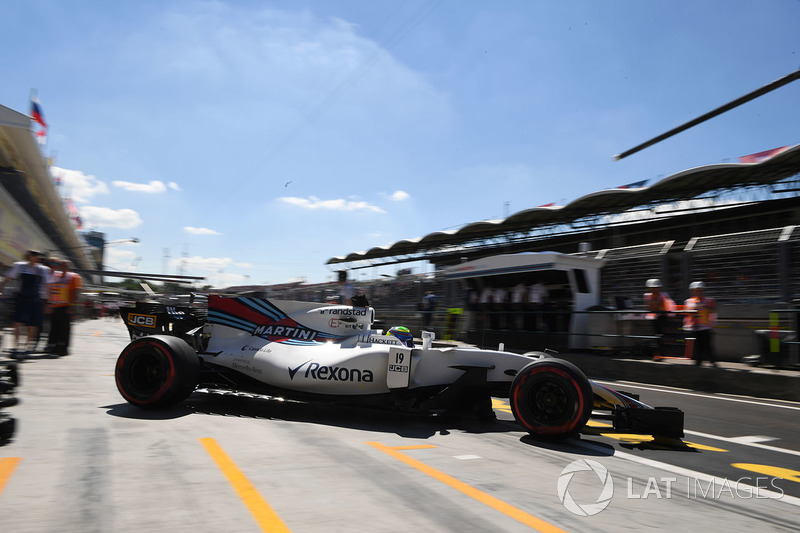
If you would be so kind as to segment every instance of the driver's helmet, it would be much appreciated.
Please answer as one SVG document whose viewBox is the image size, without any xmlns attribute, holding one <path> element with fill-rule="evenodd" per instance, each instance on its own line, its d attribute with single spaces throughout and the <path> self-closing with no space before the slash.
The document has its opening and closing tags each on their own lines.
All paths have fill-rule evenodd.
<svg viewBox="0 0 800 533">
<path fill-rule="evenodd" d="M 399 339 L 405 346 L 414 348 L 413 336 L 409 328 L 402 326 L 393 326 L 387 331 L 386 336 L 393 335 Z"/>
</svg>

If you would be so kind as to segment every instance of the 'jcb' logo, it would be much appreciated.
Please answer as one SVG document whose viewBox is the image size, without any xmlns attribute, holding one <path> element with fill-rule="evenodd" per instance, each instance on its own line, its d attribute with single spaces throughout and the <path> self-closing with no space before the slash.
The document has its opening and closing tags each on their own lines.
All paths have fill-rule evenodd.
<svg viewBox="0 0 800 533">
<path fill-rule="evenodd" d="M 156 328 L 156 317 L 151 315 L 129 314 L 128 317 L 128 322 L 130 325 L 142 327 L 152 328 Z"/>
</svg>

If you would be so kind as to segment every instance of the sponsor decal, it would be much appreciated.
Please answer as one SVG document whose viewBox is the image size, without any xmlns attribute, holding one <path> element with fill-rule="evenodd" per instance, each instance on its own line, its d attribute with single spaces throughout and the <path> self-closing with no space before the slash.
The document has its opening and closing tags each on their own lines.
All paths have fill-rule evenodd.
<svg viewBox="0 0 800 533">
<path fill-rule="evenodd" d="M 232 367 L 236 370 L 251 374 L 262 374 L 264 369 L 258 368 L 253 366 L 248 363 L 240 363 L 235 361 L 232 363 Z"/>
<path fill-rule="evenodd" d="M 296 339 L 307 340 L 312 340 L 316 337 L 317 333 L 316 331 L 301 327 L 286 326 L 280 325 L 262 325 L 256 327 L 252 333 L 254 336 L 267 337 L 276 337 Z"/>
<path fill-rule="evenodd" d="M 245 345 L 241 347 L 241 351 L 259 352 L 262 351 L 269 353 L 271 352 L 271 349 L 266 346 L 259 346 Z"/>
<path fill-rule="evenodd" d="M 408 366 L 404 365 L 400 365 L 390 364 L 388 368 L 389 373 L 390 372 L 396 372 L 407 373 L 408 371 Z"/>
<path fill-rule="evenodd" d="M 344 367 L 328 366 L 309 360 L 294 368 L 288 367 L 289 377 L 293 380 L 298 371 L 305 367 L 305 371 L 301 375 L 303 378 L 316 380 L 329 381 L 374 382 L 373 371 L 366 369 L 357 369 Z"/>
<path fill-rule="evenodd" d="M 350 308 L 336 308 L 324 309 L 320 310 L 320 314 L 325 314 L 347 316 L 367 316 L 367 308 L 356 308 L 352 307 Z"/>
<path fill-rule="evenodd" d="M 134 326 L 152 328 L 156 328 L 156 316 L 152 315 L 147 315 L 130 313 L 128 316 L 128 324 Z"/>
<path fill-rule="evenodd" d="M 329 321 L 329 326 L 333 328 L 356 329 L 360 329 L 364 331 L 365 327 L 363 323 L 358 323 L 358 319 L 351 317 L 340 317 L 338 318 L 331 318 Z"/>
<path fill-rule="evenodd" d="M 368 335 L 362 335 L 358 337 L 358 342 L 367 343 L 379 344 L 394 345 L 398 345 L 403 346 L 402 342 L 394 336 Z"/>
</svg>

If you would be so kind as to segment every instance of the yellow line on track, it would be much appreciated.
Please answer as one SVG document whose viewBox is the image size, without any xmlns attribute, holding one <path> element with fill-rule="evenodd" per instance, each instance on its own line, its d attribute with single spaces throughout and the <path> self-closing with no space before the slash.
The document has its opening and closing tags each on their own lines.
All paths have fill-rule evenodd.
<svg viewBox="0 0 800 533">
<path fill-rule="evenodd" d="M 290 530 L 247 478 L 213 438 L 202 438 L 199 439 L 209 454 L 219 467 L 263 531 L 274 532 L 290 532 Z"/>
<path fill-rule="evenodd" d="M 786 480 L 800 483 L 800 471 L 786 468 L 766 465 L 747 463 L 732 463 L 731 466 L 742 469 Z"/>
<path fill-rule="evenodd" d="M 21 460 L 21 458 L 17 457 L 6 458 L 0 459 L 0 494 L 2 494 L 3 489 L 13 473 L 16 467 Z"/>
<path fill-rule="evenodd" d="M 457 479 L 431 467 L 398 451 L 398 448 L 390 447 L 378 442 L 371 441 L 367 444 L 408 465 L 420 471 L 478 501 L 526 525 L 543 533 L 563 533 L 563 530 L 477 489 Z"/>
</svg>

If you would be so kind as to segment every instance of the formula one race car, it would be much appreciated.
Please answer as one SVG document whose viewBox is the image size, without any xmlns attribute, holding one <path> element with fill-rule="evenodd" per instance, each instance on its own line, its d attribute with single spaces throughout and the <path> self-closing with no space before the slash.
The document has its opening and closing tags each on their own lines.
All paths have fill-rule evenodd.
<svg viewBox="0 0 800 533">
<path fill-rule="evenodd" d="M 614 391 L 589 381 L 575 365 L 544 352 L 515 353 L 458 346 L 433 347 L 433 333 L 423 332 L 421 344 L 405 343 L 403 327 L 399 336 L 374 329 L 374 308 L 210 295 L 207 310 L 143 302 L 119 310 L 132 339 L 117 359 L 115 375 L 118 390 L 129 403 L 144 409 L 164 408 L 185 400 L 196 388 L 237 390 L 302 401 L 320 401 L 432 413 L 459 412 L 492 417 L 491 397 L 508 398 L 515 420 L 532 435 L 543 438 L 563 438 L 580 432 L 593 414 L 612 420 L 614 430 L 671 437 L 683 437 L 683 412 L 673 408 L 652 408 L 631 394 Z"/>
</svg>

